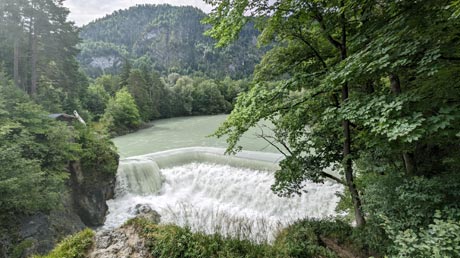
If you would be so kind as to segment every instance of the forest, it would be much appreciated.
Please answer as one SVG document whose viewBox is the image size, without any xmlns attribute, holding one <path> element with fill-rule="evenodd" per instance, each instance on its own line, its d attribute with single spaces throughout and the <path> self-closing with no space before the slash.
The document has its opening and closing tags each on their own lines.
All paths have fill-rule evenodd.
<svg viewBox="0 0 460 258">
<path fill-rule="evenodd" d="M 260 243 L 192 232 L 188 229 L 170 225 L 154 225 L 140 218 L 128 221 L 147 242 L 150 253 L 156 257 L 460 257 L 460 0 L 388 0 L 275 0 L 204 0 L 215 8 L 208 15 L 196 8 L 165 5 L 142 5 L 119 11 L 79 28 L 67 19 L 69 11 L 60 0 L 0 0 L 0 257 L 26 257 L 33 254 L 46 254 L 60 240 L 65 239 L 48 257 L 83 257 L 92 244 L 94 233 L 88 229 L 69 238 L 63 238 L 87 227 L 100 226 L 106 211 L 105 200 L 113 197 L 112 191 L 93 192 L 114 183 L 119 158 L 110 137 L 126 134 L 148 126 L 151 121 L 162 118 L 229 113 L 227 119 L 212 136 L 227 139 L 227 154 L 236 154 L 242 149 L 239 143 L 244 133 L 264 120 L 274 126 L 270 144 L 284 146 L 280 151 L 284 157 L 274 175 L 273 192 L 283 198 L 310 194 L 303 191 L 305 182 L 334 182 L 345 187 L 336 210 L 342 215 L 333 218 L 300 220 L 279 233 L 274 243 Z M 46 216 L 54 236 L 45 246 L 26 238 L 20 224 L 41 215 Z M 93 215 L 94 209 L 88 208 L 88 214 L 77 213 L 87 204 L 71 198 L 91 193 L 102 198 L 104 213 L 101 218 Z M 78 225 L 71 229 L 62 228 L 53 222 L 63 209 L 68 214 L 78 214 Z M 50 119 L 49 114 L 73 114 L 75 109 L 86 122 L 86 126 L 76 120 L 65 122 Z M 78 177 L 79 166 L 85 172 Z"/>
<path fill-rule="evenodd" d="M 84 41 L 78 45 L 81 51 L 77 58 L 86 74 L 92 77 L 97 77 L 103 74 L 116 74 L 121 72 L 125 59 L 129 59 L 135 68 L 146 67 L 150 70 L 155 70 L 164 75 L 171 73 L 178 73 L 184 75 L 202 75 L 215 79 L 222 79 L 228 75 L 233 79 L 244 79 L 251 75 L 255 67 L 268 47 L 256 48 L 258 32 L 252 21 L 244 26 L 237 40 L 222 48 L 214 48 L 215 40 L 202 34 L 209 26 L 200 21 L 207 16 L 200 9 L 189 6 L 183 7 L 178 7 L 167 5 L 138 5 L 125 10 L 120 10 L 83 26 L 80 36 Z"/>
</svg>

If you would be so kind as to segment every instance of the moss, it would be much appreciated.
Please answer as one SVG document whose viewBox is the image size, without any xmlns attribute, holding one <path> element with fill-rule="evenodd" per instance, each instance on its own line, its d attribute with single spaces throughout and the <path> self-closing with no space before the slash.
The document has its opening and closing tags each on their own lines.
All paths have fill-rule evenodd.
<svg viewBox="0 0 460 258">
<path fill-rule="evenodd" d="M 43 256 L 33 256 L 33 258 L 64 258 L 62 257 L 69 258 L 84 258 L 88 250 L 92 247 L 94 240 L 94 232 L 90 229 L 86 229 L 72 236 L 66 238 L 53 250 L 47 255 Z"/>
</svg>

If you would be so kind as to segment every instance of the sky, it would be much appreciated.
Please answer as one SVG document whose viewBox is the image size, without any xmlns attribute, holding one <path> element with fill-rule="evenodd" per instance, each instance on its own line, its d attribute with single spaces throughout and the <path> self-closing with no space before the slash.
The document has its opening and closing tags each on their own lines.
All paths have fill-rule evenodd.
<svg viewBox="0 0 460 258">
<path fill-rule="evenodd" d="M 75 21 L 77 26 L 81 26 L 86 24 L 93 20 L 103 17 L 108 14 L 110 14 L 114 11 L 121 9 L 125 9 L 138 4 L 169 4 L 177 6 L 181 6 L 188 5 L 198 7 L 208 14 L 212 8 L 210 5 L 205 4 L 203 0 L 64 0 L 64 6 L 70 9 L 69 20 Z"/>
</svg>

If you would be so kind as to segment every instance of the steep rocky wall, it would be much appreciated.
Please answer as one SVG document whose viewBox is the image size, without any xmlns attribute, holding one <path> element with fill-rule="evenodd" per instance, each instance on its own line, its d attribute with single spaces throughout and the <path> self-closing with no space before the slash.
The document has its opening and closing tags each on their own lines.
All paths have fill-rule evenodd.
<svg viewBox="0 0 460 258">
<path fill-rule="evenodd" d="M 43 254 L 49 252 L 62 238 L 80 231 L 86 227 L 94 227 L 103 225 L 108 208 L 106 202 L 109 199 L 113 198 L 115 184 L 116 172 L 101 171 L 97 165 L 92 168 L 87 168 L 83 169 L 79 161 L 70 162 L 68 170 L 70 174 L 66 190 L 61 197 L 61 206 L 47 213 L 42 212 L 30 215 L 18 217 L 9 222 L 9 227 L 8 231 L 0 232 L 0 258 L 19 257 L 28 257 L 32 254 L 38 253 Z M 114 158 L 118 160 L 118 156 L 114 153 Z"/>
<path fill-rule="evenodd" d="M 107 173 L 104 171 L 98 171 L 97 167 L 83 170 L 81 166 L 80 162 L 72 162 L 70 166 L 71 178 L 70 183 L 70 187 L 72 191 L 73 200 L 73 204 L 76 212 L 85 225 L 92 227 L 103 225 L 108 208 L 106 200 L 113 199 L 116 176 L 115 178 L 116 173 Z"/>
</svg>

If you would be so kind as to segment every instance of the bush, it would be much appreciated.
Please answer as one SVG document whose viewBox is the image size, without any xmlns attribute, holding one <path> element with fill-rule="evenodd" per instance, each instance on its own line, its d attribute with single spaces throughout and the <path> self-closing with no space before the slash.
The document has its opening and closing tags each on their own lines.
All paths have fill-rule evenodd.
<svg viewBox="0 0 460 258">
<path fill-rule="evenodd" d="M 193 233 L 187 228 L 183 228 L 172 225 L 156 225 L 142 219 L 133 219 L 126 223 L 135 226 L 143 237 L 148 240 L 150 250 L 153 256 L 159 258 L 172 258 L 177 257 L 184 258 L 188 257 L 192 258 L 201 257 L 205 258 L 210 257 L 233 257 L 237 258 L 244 257 L 284 257 L 274 248 L 267 244 L 254 244 L 247 240 L 242 240 L 225 238 L 217 234 L 211 235 L 207 235 L 200 233 Z"/>
<path fill-rule="evenodd" d="M 460 257 L 460 210 L 449 210 L 442 212 L 438 210 L 435 213 L 433 223 L 429 224 L 427 228 L 421 228 L 417 230 L 413 229 L 408 229 L 404 231 L 397 231 L 391 228 L 391 223 L 387 223 L 387 229 L 390 233 L 391 238 L 394 240 L 394 245 L 392 248 L 392 253 L 397 257 L 409 257 L 418 258 L 431 257 L 435 258 L 448 257 Z"/>
<path fill-rule="evenodd" d="M 378 255 L 379 253 L 369 248 L 371 241 L 375 241 L 374 246 L 379 242 L 385 246 L 385 240 L 381 237 L 375 237 L 376 233 L 372 233 L 369 240 L 367 235 L 372 229 L 364 230 L 354 228 L 344 222 L 337 220 L 302 220 L 281 231 L 272 246 L 266 243 L 255 244 L 248 240 L 223 237 L 219 234 L 207 235 L 200 233 L 192 233 L 189 229 L 171 225 L 155 225 L 143 219 L 136 218 L 127 222 L 127 224 L 135 226 L 138 232 L 148 241 L 150 250 L 153 256 L 158 258 L 167 257 L 269 257 L 279 258 L 322 257 L 334 258 L 339 257 L 336 253 L 327 247 L 322 239 L 327 238 L 351 253 L 363 256 Z"/>
<path fill-rule="evenodd" d="M 410 228 L 417 229 L 421 227 L 425 227 L 433 221 L 434 210 L 442 210 L 446 207 L 458 208 L 458 198 L 460 198 L 460 181 L 458 176 L 448 174 L 431 178 L 419 177 L 404 178 L 399 175 L 391 175 L 381 176 L 368 183 L 364 197 L 364 209 L 370 214 L 373 219 L 380 220 L 380 224 L 384 222 L 381 218 L 385 218 L 392 223 L 392 227 L 398 230 L 403 231 Z"/>
<path fill-rule="evenodd" d="M 90 229 L 86 229 L 72 236 L 66 238 L 53 250 L 47 255 L 43 256 L 34 256 L 34 258 L 84 258 L 86 253 L 90 249 L 93 244 L 94 238 L 94 232 Z"/>
<path fill-rule="evenodd" d="M 78 127 L 79 136 L 77 141 L 81 146 L 82 151 L 80 155 L 80 160 L 84 171 L 96 171 L 107 174 L 112 175 L 116 173 L 118 165 L 118 156 L 115 145 L 104 135 L 98 134 L 88 127 Z"/>
</svg>

